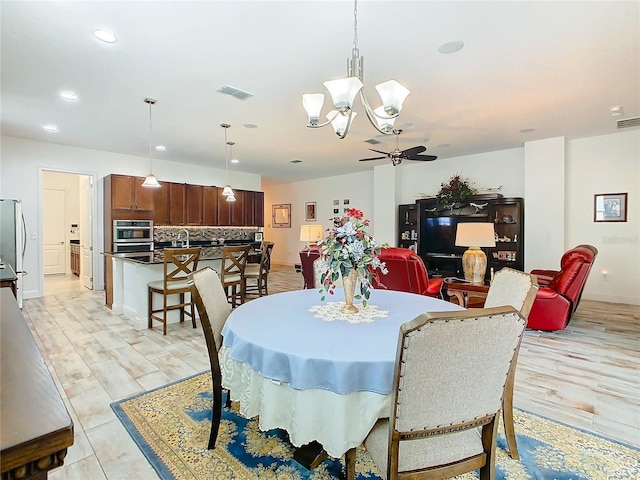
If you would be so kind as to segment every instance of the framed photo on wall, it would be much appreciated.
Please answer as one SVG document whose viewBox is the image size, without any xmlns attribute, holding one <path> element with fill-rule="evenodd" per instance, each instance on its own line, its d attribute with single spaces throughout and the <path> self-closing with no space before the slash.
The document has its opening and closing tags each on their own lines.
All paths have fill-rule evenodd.
<svg viewBox="0 0 640 480">
<path fill-rule="evenodd" d="M 262 242 L 263 240 L 263 232 L 254 232 L 254 242 Z"/>
<path fill-rule="evenodd" d="M 316 221 L 316 202 L 306 202 L 305 205 L 305 221 L 309 222 L 310 221 Z"/>
<path fill-rule="evenodd" d="M 272 207 L 272 228 L 291 228 L 291 217 L 290 212 L 291 208 L 291 204 L 273 204 Z"/>
<path fill-rule="evenodd" d="M 627 222 L 627 193 L 613 193 L 611 194 L 598 194 L 594 195 L 594 222 Z"/>
</svg>

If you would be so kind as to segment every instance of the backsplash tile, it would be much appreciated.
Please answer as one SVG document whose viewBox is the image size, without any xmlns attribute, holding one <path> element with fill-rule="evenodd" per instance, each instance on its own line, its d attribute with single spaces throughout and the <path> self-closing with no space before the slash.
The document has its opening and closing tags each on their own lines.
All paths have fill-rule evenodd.
<svg viewBox="0 0 640 480">
<path fill-rule="evenodd" d="M 253 241 L 254 233 L 261 230 L 255 227 L 220 227 L 198 226 L 154 226 L 154 242 L 169 242 L 177 239 L 178 231 L 186 229 L 189 233 L 189 237 L 191 241 L 206 240 L 215 240 L 224 238 L 226 240 L 246 240 Z"/>
</svg>

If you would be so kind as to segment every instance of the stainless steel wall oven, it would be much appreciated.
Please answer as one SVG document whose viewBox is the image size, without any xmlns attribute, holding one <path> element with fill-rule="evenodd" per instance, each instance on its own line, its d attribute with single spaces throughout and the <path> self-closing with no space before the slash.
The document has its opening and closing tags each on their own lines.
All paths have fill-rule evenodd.
<svg viewBox="0 0 640 480">
<path fill-rule="evenodd" d="M 149 220 L 113 220 L 113 253 L 130 253 L 153 252 L 154 248 L 153 235 L 153 221 Z"/>
</svg>

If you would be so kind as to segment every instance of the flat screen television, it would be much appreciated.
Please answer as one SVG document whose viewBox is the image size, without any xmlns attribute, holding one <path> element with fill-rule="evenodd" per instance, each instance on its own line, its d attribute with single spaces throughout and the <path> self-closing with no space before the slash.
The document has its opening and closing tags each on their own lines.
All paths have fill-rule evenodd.
<svg viewBox="0 0 640 480">
<path fill-rule="evenodd" d="M 487 223 L 487 217 L 483 216 L 475 217 L 463 217 L 443 216 L 441 217 L 429 217 L 422 219 L 420 235 L 420 253 L 428 255 L 456 255 L 461 256 L 468 247 L 462 246 L 455 246 L 455 242 L 457 227 L 459 223 L 479 222 L 483 223 Z"/>
</svg>

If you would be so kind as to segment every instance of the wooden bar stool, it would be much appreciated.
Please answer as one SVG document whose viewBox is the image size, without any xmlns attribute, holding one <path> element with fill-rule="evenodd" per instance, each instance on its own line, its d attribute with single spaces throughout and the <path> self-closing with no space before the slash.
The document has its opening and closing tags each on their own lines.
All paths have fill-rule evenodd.
<svg viewBox="0 0 640 480">
<path fill-rule="evenodd" d="M 233 308 L 245 302 L 245 287 L 244 274 L 250 248 L 249 244 L 242 246 L 224 246 L 222 249 L 223 254 L 222 263 L 221 281 L 226 293 L 229 302 Z"/>
<path fill-rule="evenodd" d="M 191 317 L 194 329 L 196 326 L 196 320 L 193 301 L 189 295 L 189 301 L 185 301 L 185 294 L 192 292 L 188 283 L 188 275 L 196 270 L 201 250 L 199 247 L 189 248 L 164 249 L 164 275 L 163 280 L 148 283 L 148 328 L 152 328 L 152 320 L 163 321 L 163 334 L 167 335 L 167 311 L 179 309 L 180 313 L 180 322 L 184 321 L 185 314 Z M 163 306 L 159 309 L 153 309 L 153 293 L 163 295 Z M 179 303 L 171 305 L 167 304 L 169 295 L 179 295 Z M 189 306 L 189 312 L 185 308 Z M 156 315 L 161 312 L 161 315 Z"/>
<path fill-rule="evenodd" d="M 245 274 L 244 276 L 245 282 L 244 286 L 245 290 L 245 296 L 249 293 L 257 293 L 258 296 L 268 295 L 268 275 L 270 267 L 270 260 L 271 252 L 274 246 L 274 242 L 263 241 L 261 247 L 261 256 L 260 263 L 254 264 L 247 264 L 245 268 Z M 255 280 L 256 284 L 254 285 L 248 285 L 246 280 Z"/>
</svg>

